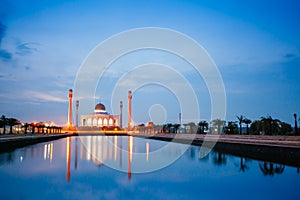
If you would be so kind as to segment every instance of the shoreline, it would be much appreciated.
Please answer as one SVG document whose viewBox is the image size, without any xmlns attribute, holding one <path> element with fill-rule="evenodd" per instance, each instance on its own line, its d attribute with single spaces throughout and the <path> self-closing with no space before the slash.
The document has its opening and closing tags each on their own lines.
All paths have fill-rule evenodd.
<svg viewBox="0 0 300 200">
<path fill-rule="evenodd" d="M 12 151 L 18 148 L 21 148 L 26 146 L 44 142 L 51 141 L 67 137 L 71 136 L 75 136 L 78 134 L 74 133 L 67 133 L 65 134 L 45 134 L 47 135 L 41 134 L 31 134 L 7 135 L 1 135 L 0 138 L 0 153 L 5 152 Z"/>
<path fill-rule="evenodd" d="M 205 142 L 204 147 L 209 147 L 213 146 L 213 150 L 220 153 L 224 153 L 236 156 L 254 159 L 259 161 L 275 163 L 281 164 L 294 167 L 300 168 L 300 136 L 269 136 L 229 135 L 220 135 L 216 142 L 216 135 L 180 134 L 174 135 L 176 134 L 158 134 L 154 135 L 140 134 L 131 134 L 134 136 L 151 139 L 188 144 L 200 146 Z M 206 139 L 205 136 L 209 136 Z"/>
</svg>

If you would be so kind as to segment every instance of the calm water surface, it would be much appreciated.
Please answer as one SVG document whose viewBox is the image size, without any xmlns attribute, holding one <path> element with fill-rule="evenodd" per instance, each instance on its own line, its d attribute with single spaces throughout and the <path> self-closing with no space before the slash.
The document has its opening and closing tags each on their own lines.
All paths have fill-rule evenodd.
<svg viewBox="0 0 300 200">
<path fill-rule="evenodd" d="M 144 167 L 147 171 L 156 168 L 158 161 L 153 159 L 151 152 L 155 152 L 168 144 L 167 142 L 123 136 L 87 136 L 83 137 L 72 137 L 34 145 L 19 149 L 12 152 L 0 154 L 0 199 L 114 199 L 240 199 L 300 199 L 300 176 L 299 169 L 282 165 L 242 158 L 212 151 L 204 158 L 199 157 L 200 146 L 190 146 L 186 151 L 182 153 L 183 144 L 174 144 L 173 149 L 159 152 L 161 162 L 173 157 L 181 157 L 171 164 L 156 171 L 145 173 L 133 173 Z M 139 152 L 139 158 L 135 156 Z"/>
</svg>

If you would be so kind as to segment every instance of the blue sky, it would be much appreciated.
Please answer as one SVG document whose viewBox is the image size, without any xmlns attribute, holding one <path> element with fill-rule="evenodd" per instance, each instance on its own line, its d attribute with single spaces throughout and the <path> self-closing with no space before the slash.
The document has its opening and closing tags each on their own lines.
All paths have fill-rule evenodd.
<svg viewBox="0 0 300 200">
<path fill-rule="evenodd" d="M 204 1 L 52 1 L 4 1 L 0 2 L 0 85 L 0 114 L 4 114 L 9 117 L 15 117 L 23 121 L 53 121 L 61 125 L 65 124 L 67 117 L 67 95 L 68 89 L 73 87 L 77 72 L 84 60 L 96 45 L 115 34 L 134 28 L 149 27 L 160 27 L 176 30 L 192 38 L 205 48 L 218 67 L 224 82 L 227 100 L 227 111 L 226 120 L 236 120 L 236 115 L 244 115 L 253 120 L 267 115 L 292 123 L 294 113 L 300 114 L 300 88 L 299 84 L 300 66 L 300 38 L 299 14 L 300 5 L 299 1 L 274 1 L 270 2 L 229 0 L 225 1 L 210 0 Z M 136 93 L 136 101 L 134 105 L 134 119 L 138 124 L 149 120 L 147 110 L 151 104 L 167 104 L 159 97 L 165 97 L 169 102 L 165 108 L 168 113 L 167 122 L 177 122 L 178 106 L 176 99 L 154 87 L 151 94 L 142 90 Z M 198 96 L 202 112 L 201 119 L 210 120 L 210 105 L 208 92 L 200 90 Z M 109 89 L 102 89 L 99 84 L 98 96 L 106 105 L 110 104 Z M 186 74 L 191 84 L 203 84 L 201 78 Z M 93 112 L 89 110 L 80 110 L 80 114 Z M 111 113 L 113 108 L 108 108 Z"/>
</svg>

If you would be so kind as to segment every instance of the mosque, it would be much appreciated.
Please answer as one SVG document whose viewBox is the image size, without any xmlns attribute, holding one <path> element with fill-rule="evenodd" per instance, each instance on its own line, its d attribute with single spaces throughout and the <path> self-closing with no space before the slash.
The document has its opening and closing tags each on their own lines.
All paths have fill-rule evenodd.
<svg viewBox="0 0 300 200">
<path fill-rule="evenodd" d="M 105 107 L 103 103 L 99 103 L 96 105 L 93 113 L 88 115 L 81 115 L 80 118 L 80 125 L 79 127 L 78 112 L 79 104 L 79 100 L 77 100 L 76 103 L 76 123 L 75 127 L 79 128 L 88 129 L 95 129 L 93 128 L 104 130 L 121 130 L 123 129 L 122 124 L 122 117 L 123 103 L 124 102 L 120 101 L 120 114 L 118 115 L 113 115 L 107 112 Z M 67 127 L 69 131 L 73 128 L 72 121 L 73 121 L 72 114 L 73 90 L 69 88 L 69 97 L 68 116 L 68 120 Z M 132 92 L 128 90 L 128 125 L 127 130 L 131 130 L 133 126 L 132 119 Z"/>
<path fill-rule="evenodd" d="M 107 112 L 105 107 L 104 104 L 100 103 L 99 103 L 95 106 L 94 113 L 87 115 L 81 115 L 80 119 L 80 123 L 81 127 L 100 128 L 103 130 L 105 129 L 109 130 L 110 129 L 115 129 L 115 128 L 119 129 L 120 127 L 120 116 L 118 115 L 112 115 Z"/>
</svg>

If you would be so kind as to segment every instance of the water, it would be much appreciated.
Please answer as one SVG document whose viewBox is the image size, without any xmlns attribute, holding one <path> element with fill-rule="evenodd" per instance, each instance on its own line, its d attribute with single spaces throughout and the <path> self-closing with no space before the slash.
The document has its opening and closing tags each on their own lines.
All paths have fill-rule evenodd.
<svg viewBox="0 0 300 200">
<path fill-rule="evenodd" d="M 210 152 L 205 158 L 199 159 L 199 146 L 187 146 L 183 144 L 174 144 L 171 149 L 158 151 L 170 143 L 133 137 L 121 136 L 86 136 L 84 137 L 72 137 L 34 145 L 19 149 L 12 152 L 0 154 L 0 199 L 126 199 L 258 199 L 299 199 L 300 183 L 300 174 L 297 168 L 237 157 L 216 152 Z M 152 170 L 160 167 L 159 163 L 179 157 L 174 163 L 153 172 Z M 148 171 L 152 171 L 147 173 L 134 173 L 144 168 Z M 156 158 L 154 152 L 158 152 L 160 156 Z M 188 150 L 183 152 L 184 147 Z"/>
</svg>

